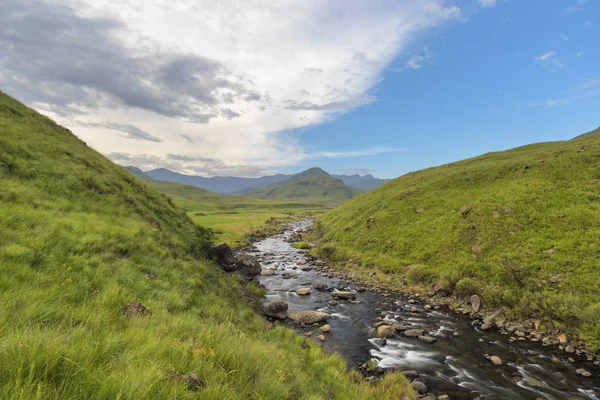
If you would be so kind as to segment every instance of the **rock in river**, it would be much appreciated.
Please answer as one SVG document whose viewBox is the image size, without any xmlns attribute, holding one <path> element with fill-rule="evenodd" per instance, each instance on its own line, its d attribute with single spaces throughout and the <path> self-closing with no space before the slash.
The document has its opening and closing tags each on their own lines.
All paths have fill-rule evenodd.
<svg viewBox="0 0 600 400">
<path fill-rule="evenodd" d="M 433 337 L 423 335 L 425 336 L 419 336 L 418 339 L 426 343 L 430 343 L 428 344 L 434 343 L 437 339 Z"/>
<path fill-rule="evenodd" d="M 356 292 L 338 291 L 334 291 L 333 293 L 332 291 L 332 296 L 336 298 L 349 300 L 357 298 L 356 297 Z"/>
<path fill-rule="evenodd" d="M 377 336 L 380 338 L 388 338 L 394 335 L 395 333 L 395 328 L 392 326 L 386 325 L 382 325 L 377 328 Z"/>
<path fill-rule="evenodd" d="M 424 332 L 422 329 L 411 329 L 405 331 L 404 334 L 407 337 L 414 338 L 418 338 L 419 336 L 423 336 Z"/>
<path fill-rule="evenodd" d="M 498 366 L 502 365 L 502 361 L 500 357 L 496 356 L 492 356 L 491 358 L 490 356 L 490 360 L 494 365 Z"/>
<path fill-rule="evenodd" d="M 263 307 L 264 312 L 266 316 L 279 319 L 284 319 L 287 317 L 288 303 L 280 300 L 272 300 L 265 304 Z"/>
<path fill-rule="evenodd" d="M 300 288 L 302 289 L 297 289 L 295 292 L 299 295 L 307 295 L 311 293 L 311 289 L 309 288 Z"/>
<path fill-rule="evenodd" d="M 419 381 L 413 381 L 411 384 L 411 386 L 414 390 L 420 394 L 424 394 L 427 393 L 427 386 L 423 383 Z"/>
<path fill-rule="evenodd" d="M 304 310 L 302 311 L 298 311 L 293 313 L 289 315 L 289 318 L 297 322 L 307 324 L 312 324 L 326 320 L 329 316 L 329 314 L 323 312 L 308 310 Z"/>
</svg>

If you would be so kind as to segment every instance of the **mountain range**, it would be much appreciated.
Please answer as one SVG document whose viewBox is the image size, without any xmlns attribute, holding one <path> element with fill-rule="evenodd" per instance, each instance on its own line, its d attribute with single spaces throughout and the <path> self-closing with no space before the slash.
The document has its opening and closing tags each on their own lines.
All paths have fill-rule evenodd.
<svg viewBox="0 0 600 400">
<path fill-rule="evenodd" d="M 181 183 L 202 188 L 212 192 L 223 194 L 236 194 L 240 195 L 249 192 L 255 192 L 267 186 L 284 182 L 297 175 L 278 174 L 254 178 L 232 177 L 223 177 L 217 176 L 208 178 L 199 176 L 189 175 L 178 173 L 165 168 L 159 168 L 143 172 L 150 177 L 159 181 L 168 181 Z M 345 184 L 351 188 L 363 191 L 369 191 L 384 184 L 390 180 L 384 179 L 376 178 L 369 174 L 363 176 L 356 174 L 354 175 L 329 175 L 334 178 L 342 180 Z"/>
</svg>

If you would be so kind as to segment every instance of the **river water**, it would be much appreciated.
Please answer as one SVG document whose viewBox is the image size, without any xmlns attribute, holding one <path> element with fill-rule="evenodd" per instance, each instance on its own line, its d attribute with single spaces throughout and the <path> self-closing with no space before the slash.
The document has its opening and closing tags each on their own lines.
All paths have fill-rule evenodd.
<svg viewBox="0 0 600 400">
<path fill-rule="evenodd" d="M 331 328 L 323 345 L 328 351 L 337 352 L 355 368 L 370 358 L 380 367 L 418 371 L 429 391 L 437 395 L 448 394 L 451 399 L 600 399 L 600 368 L 581 359 L 572 364 L 565 353 L 556 348 L 545 348 L 538 344 L 520 341 L 509 344 L 507 337 L 493 331 L 482 331 L 474 327 L 468 317 L 444 311 L 425 310 L 421 305 L 410 304 L 402 297 L 388 297 L 369 291 L 357 293 L 357 303 L 338 301 L 338 305 L 329 305 L 333 299 L 330 292 L 312 290 L 311 294 L 302 296 L 296 294 L 294 290 L 321 282 L 338 289 L 355 289 L 354 285 L 336 278 L 328 278 L 318 272 L 318 268 L 307 259 L 305 252 L 292 247 L 287 241 L 294 230 L 303 230 L 311 225 L 310 219 L 294 223 L 287 232 L 255 243 L 257 251 L 253 254 L 260 259 L 263 270 L 275 269 L 275 275 L 259 277 L 259 282 L 267 288 L 267 300 L 283 300 L 289 303 L 289 313 L 301 310 L 316 310 L 331 314 L 327 321 Z M 438 340 L 431 344 L 402 336 L 400 332 L 385 341 L 376 338 L 375 323 L 379 322 L 378 317 L 415 328 L 421 328 Z M 485 358 L 485 354 L 499 356 L 504 365 L 496 366 Z M 593 374 L 591 378 L 580 377 L 576 372 L 580 367 Z M 514 379 L 517 374 L 522 379 Z"/>
</svg>

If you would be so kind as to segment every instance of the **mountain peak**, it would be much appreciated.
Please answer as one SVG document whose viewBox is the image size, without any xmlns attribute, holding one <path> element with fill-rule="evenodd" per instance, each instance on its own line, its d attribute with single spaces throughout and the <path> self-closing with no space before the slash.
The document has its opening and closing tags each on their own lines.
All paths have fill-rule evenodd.
<svg viewBox="0 0 600 400">
<path fill-rule="evenodd" d="M 310 177 L 317 176 L 330 176 L 329 174 L 322 169 L 318 167 L 314 167 L 294 175 L 294 178 Z"/>
</svg>

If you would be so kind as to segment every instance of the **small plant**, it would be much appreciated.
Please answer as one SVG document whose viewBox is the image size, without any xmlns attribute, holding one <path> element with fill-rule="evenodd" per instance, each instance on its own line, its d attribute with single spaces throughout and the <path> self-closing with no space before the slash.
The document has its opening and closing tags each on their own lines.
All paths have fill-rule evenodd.
<svg viewBox="0 0 600 400">
<path fill-rule="evenodd" d="M 478 295 L 481 294 L 482 288 L 482 282 L 473 278 L 466 277 L 468 278 L 464 278 L 457 282 L 455 290 L 456 294 L 460 296 L 468 296 L 476 294 Z"/>
<path fill-rule="evenodd" d="M 506 255 L 502 260 L 502 265 L 504 272 L 508 279 L 514 281 L 521 288 L 525 288 L 525 281 L 528 276 L 528 272 L 526 268 L 521 264 L 511 259 Z"/>
<path fill-rule="evenodd" d="M 438 276 L 435 270 L 425 265 L 413 265 L 408 271 L 406 275 L 406 279 L 411 283 L 416 284 L 428 284 L 434 282 Z"/>
</svg>

